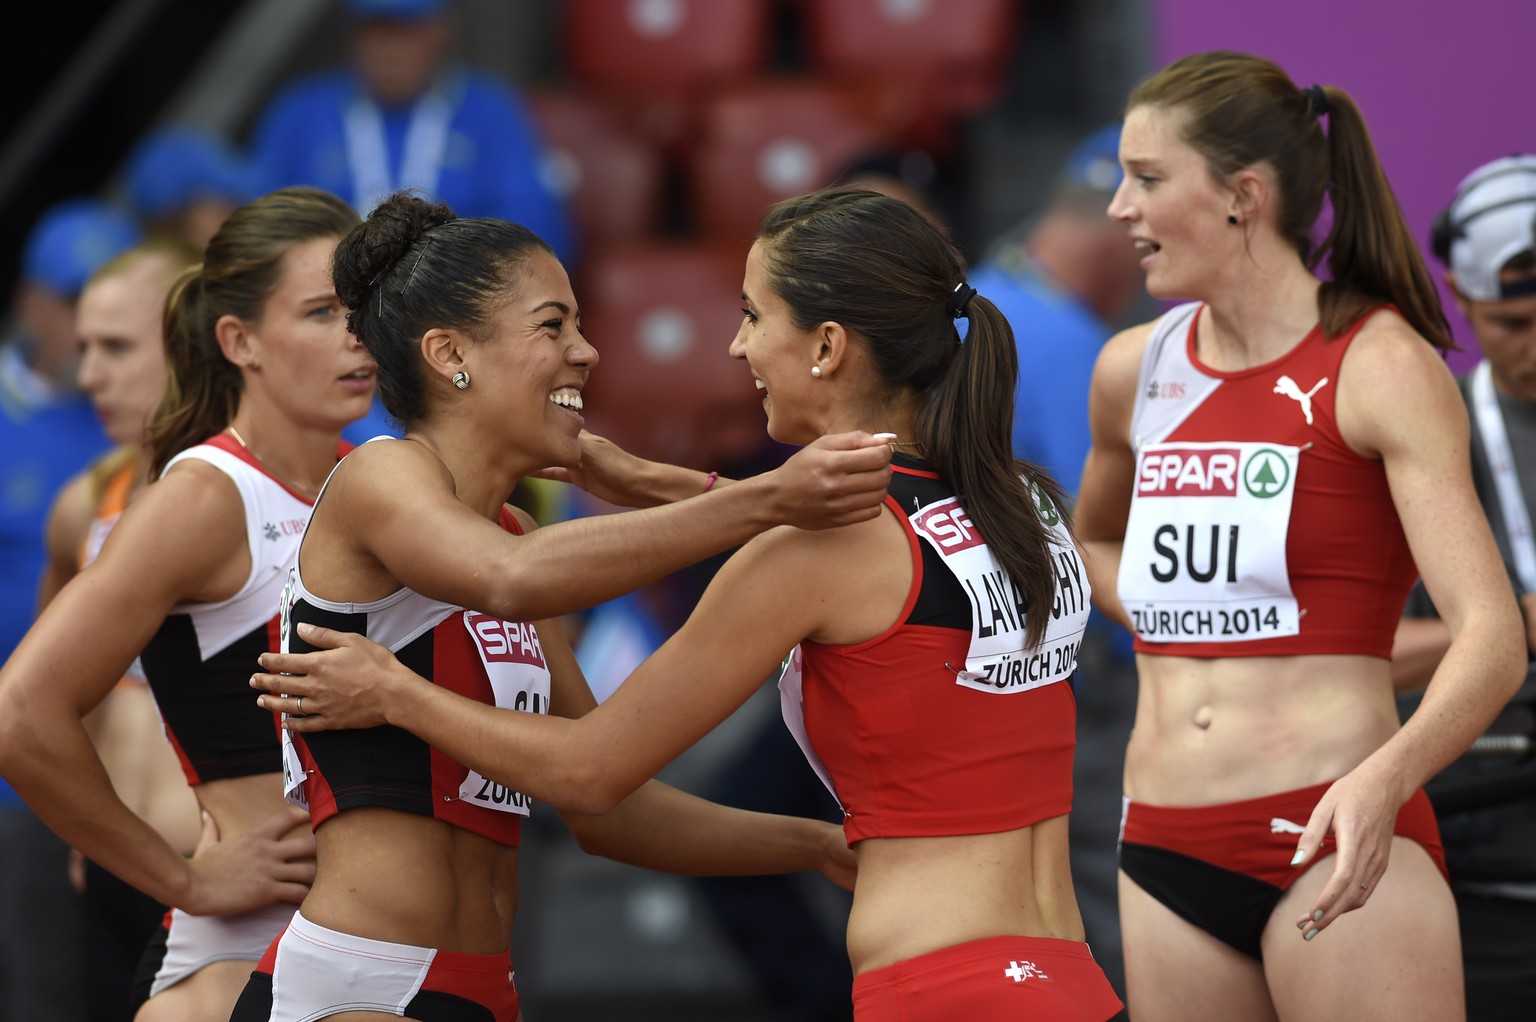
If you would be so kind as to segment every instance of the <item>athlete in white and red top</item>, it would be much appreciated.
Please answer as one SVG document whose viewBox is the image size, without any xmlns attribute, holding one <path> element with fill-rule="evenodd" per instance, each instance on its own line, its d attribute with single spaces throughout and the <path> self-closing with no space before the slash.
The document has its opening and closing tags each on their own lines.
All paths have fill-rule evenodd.
<svg viewBox="0 0 1536 1022">
<path fill-rule="evenodd" d="M 151 434 L 151 477 L 165 471 L 124 510 L 95 560 L 63 587 L 0 673 L 0 770 L 47 824 L 85 856 L 174 910 L 164 943 L 149 957 L 137 1022 L 225 1022 L 249 970 L 313 877 L 313 840 L 301 828 L 305 816 L 283 803 L 277 741 L 271 715 L 247 712 L 232 695 L 227 667 L 220 687 L 221 650 L 246 637 L 245 658 L 264 646 L 289 557 L 317 489 L 337 462 L 340 429 L 367 411 L 373 388 L 372 362 L 347 331 L 329 274 L 330 253 L 357 216 L 342 200 L 311 189 L 285 189 L 241 207 L 212 240 L 202 266 L 181 277 L 166 307 L 167 396 Z M 179 744 L 188 755 L 205 824 L 198 852 L 190 861 L 119 799 L 80 722 L 148 646 L 145 666 Z M 246 744 L 236 753 L 223 748 L 233 734 Z"/>
<path fill-rule="evenodd" d="M 1062 516 L 1063 500 L 1050 478 L 1011 457 L 1011 417 L 1017 361 L 1012 332 L 994 305 L 964 285 L 962 257 L 929 219 L 899 201 L 865 191 L 836 189 L 785 201 L 770 211 L 746 262 L 744 321 L 729 351 L 746 362 L 763 396 L 770 436 L 802 445 L 835 430 L 881 431 L 899 452 L 877 517 L 831 531 L 778 528 L 752 540 L 723 567 L 684 626 L 596 709 L 577 720 L 502 712 L 421 681 L 383 646 L 336 631 L 298 629 L 299 639 L 328 648 L 314 654 L 263 658 L 267 673 L 253 679 L 268 707 L 305 713 L 285 725 L 306 738 L 330 738 L 334 729 L 385 724 L 407 730 L 492 781 L 576 813 L 600 812 L 648 792 L 639 785 L 746 701 L 783 660 L 785 714 L 845 808 L 845 840 L 858 854 L 858 874 L 847 934 L 858 1022 L 997 1022 L 1024 1017 L 1049 1022 L 1105 1022 L 1121 1005 L 1085 944 L 1068 868 L 1067 828 L 1075 715 L 1070 679 L 1088 609 L 1086 573 Z M 592 439 L 575 474 L 590 488 L 635 501 L 677 499 L 706 487 L 702 474 L 639 462 Z M 716 485 L 728 495 L 753 484 Z M 963 345 L 954 321 L 970 323 Z"/>
<path fill-rule="evenodd" d="M 1126 176 L 1108 211 L 1130 230 L 1154 297 L 1196 300 L 1110 340 L 1096 366 L 1089 410 L 1093 437 L 1077 511 L 1100 606 L 1136 631 L 1140 693 L 1126 763 L 1120 897 L 1130 1010 L 1137 1020 L 1459 1019 L 1464 1013 L 1455 914 L 1423 783 L 1479 734 L 1523 676 L 1519 622 L 1467 469 L 1467 419 L 1438 349 L 1449 344 L 1438 299 L 1376 159 L 1358 109 L 1341 89 L 1296 87 L 1273 63 L 1239 54 L 1207 53 L 1178 60 L 1132 92 L 1120 148 Z M 1457 636 L 1417 713 L 1399 729 L 1387 656 L 1415 563 Z M 1327 192 L 1333 229 L 1319 249 L 1311 233 Z M 1310 270 L 1326 254 L 1329 283 Z"/>
</svg>

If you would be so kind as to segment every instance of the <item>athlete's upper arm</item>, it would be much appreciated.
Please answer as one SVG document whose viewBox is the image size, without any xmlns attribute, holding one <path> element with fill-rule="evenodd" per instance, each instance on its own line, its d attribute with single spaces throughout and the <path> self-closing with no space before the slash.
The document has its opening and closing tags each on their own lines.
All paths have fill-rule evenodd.
<svg viewBox="0 0 1536 1022">
<path fill-rule="evenodd" d="M 1091 445 L 1084 467 L 1080 491 L 1074 514 L 1074 525 L 1077 536 L 1086 541 L 1122 539 L 1128 515 L 1136 462 L 1129 435 L 1141 360 L 1154 325 L 1148 323 L 1123 331 L 1107 341 L 1096 362 L 1088 397 Z"/>
<path fill-rule="evenodd" d="M 1395 313 L 1380 312 L 1358 333 L 1341 365 L 1336 411 L 1344 442 L 1363 455 L 1382 459 L 1395 507 L 1421 575 L 1440 615 L 1453 625 L 1471 598 L 1508 600 L 1508 580 L 1471 480 L 1468 419 L 1461 394 L 1438 352 L 1416 335 Z"/>
<path fill-rule="evenodd" d="M 87 470 L 74 477 L 61 489 L 52 506 L 47 520 L 45 540 L 47 558 L 40 583 L 37 607 L 40 612 L 78 571 L 80 554 L 94 516 L 91 472 Z"/>
<path fill-rule="evenodd" d="M 582 746 L 590 752 L 614 750 L 623 756 L 621 790 L 627 790 L 647 779 L 726 718 L 752 695 L 796 644 L 823 625 L 830 612 L 824 601 L 823 573 L 836 572 L 827 533 L 809 533 L 785 527 L 758 536 L 735 554 L 717 574 L 686 623 L 634 672 L 583 723 L 587 728 Z"/>
<path fill-rule="evenodd" d="M 230 596 L 229 580 L 249 571 L 244 512 L 239 492 L 223 473 L 195 461 L 174 470 L 135 499 L 109 535 L 98 558 L 60 590 L 6 664 L 0 691 L 23 700 L 62 699 L 82 713 L 94 706 L 118 680 L 177 603 Z"/>
</svg>

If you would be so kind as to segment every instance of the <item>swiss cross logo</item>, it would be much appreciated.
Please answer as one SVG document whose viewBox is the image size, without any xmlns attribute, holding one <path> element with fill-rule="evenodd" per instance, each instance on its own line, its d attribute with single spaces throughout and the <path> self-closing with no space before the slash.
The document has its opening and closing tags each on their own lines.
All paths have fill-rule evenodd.
<svg viewBox="0 0 1536 1022">
<path fill-rule="evenodd" d="M 1003 970 L 1006 977 L 1012 979 L 1014 983 L 1020 983 L 1032 978 L 1038 978 L 1044 980 L 1049 980 L 1049 976 L 1032 961 L 1015 961 L 1011 960 L 1009 968 Z"/>
<path fill-rule="evenodd" d="M 484 663 L 518 663 L 544 668 L 545 662 L 536 630 L 530 623 L 509 622 L 481 613 L 465 611 L 465 623 L 479 647 Z"/>
<path fill-rule="evenodd" d="M 1142 497 L 1185 496 L 1235 497 L 1238 493 L 1239 448 L 1187 448 L 1169 447 L 1149 452 L 1142 458 L 1138 473 L 1136 494 Z"/>
<path fill-rule="evenodd" d="M 951 497 L 925 508 L 910 519 L 914 528 L 934 541 L 942 554 L 948 556 L 983 544 L 984 540 L 957 499 Z"/>
</svg>

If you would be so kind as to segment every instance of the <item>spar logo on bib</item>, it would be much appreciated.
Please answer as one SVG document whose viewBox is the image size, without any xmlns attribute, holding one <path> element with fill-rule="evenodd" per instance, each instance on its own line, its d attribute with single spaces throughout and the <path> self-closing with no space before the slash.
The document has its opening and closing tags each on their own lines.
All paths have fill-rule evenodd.
<svg viewBox="0 0 1536 1022">
<path fill-rule="evenodd" d="M 1147 452 L 1141 460 L 1136 493 L 1137 497 L 1237 497 L 1240 448 L 1207 446 L 1193 447 L 1164 446 Z"/>
<path fill-rule="evenodd" d="M 1290 481 L 1290 467 L 1284 456 L 1276 450 L 1265 448 L 1254 452 L 1249 458 L 1243 469 L 1243 482 L 1248 493 L 1257 498 L 1271 498 L 1285 491 Z"/>
<path fill-rule="evenodd" d="M 546 667 L 537 631 L 531 623 L 509 622 L 479 612 L 465 611 L 464 618 L 466 625 L 476 641 L 485 664 L 506 663 L 524 664 L 540 668 Z"/>
</svg>

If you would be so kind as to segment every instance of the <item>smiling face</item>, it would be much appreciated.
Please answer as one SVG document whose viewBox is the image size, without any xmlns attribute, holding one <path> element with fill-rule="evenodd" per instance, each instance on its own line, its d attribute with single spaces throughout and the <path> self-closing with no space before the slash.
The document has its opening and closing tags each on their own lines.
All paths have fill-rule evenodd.
<svg viewBox="0 0 1536 1022">
<path fill-rule="evenodd" d="M 163 255 L 151 254 L 139 258 L 122 271 L 93 282 L 82 292 L 77 309 L 76 327 L 80 340 L 79 387 L 88 395 L 108 436 L 117 444 L 142 444 L 164 388 L 165 364 L 162 317 L 166 294 L 176 269 Z"/>
<path fill-rule="evenodd" d="M 1123 126 L 1119 157 L 1126 173 L 1108 209 L 1109 215 L 1126 227 L 1139 254 L 1149 294 L 1158 299 L 1201 299 L 1243 252 L 1243 230 L 1227 221 L 1236 208 L 1234 194 L 1213 179 L 1206 159 L 1181 138 L 1182 114 L 1143 104 L 1129 111 Z"/>
<path fill-rule="evenodd" d="M 362 346 L 347 330 L 345 313 L 331 283 L 330 262 L 337 238 L 320 238 L 294 245 L 282 258 L 277 286 L 265 301 L 259 321 L 247 324 L 249 353 L 258 368 L 246 374 L 246 387 L 264 387 L 269 398 L 296 421 L 319 428 L 339 430 L 368 412 L 374 389 L 374 364 Z"/>
<path fill-rule="evenodd" d="M 755 241 L 747 257 L 743 287 L 743 321 L 728 350 L 731 356 L 745 361 L 762 396 L 769 436 L 782 443 L 804 445 L 823 434 L 827 411 L 820 400 L 828 382 L 812 373 L 821 349 L 818 330 L 802 330 L 793 323 L 789 306 L 769 288 L 763 243 Z"/>
<path fill-rule="evenodd" d="M 463 347 L 464 367 L 471 379 L 468 391 L 453 391 L 446 403 L 450 412 L 465 398 L 477 401 L 489 420 L 489 427 L 540 466 L 573 464 L 580 458 L 579 435 L 584 423 L 582 391 L 599 354 L 581 333 L 580 314 L 567 273 L 557 258 L 545 251 L 535 251 L 514 270 L 515 285 L 507 301 L 494 312 L 486 326 L 487 334 Z"/>
</svg>

